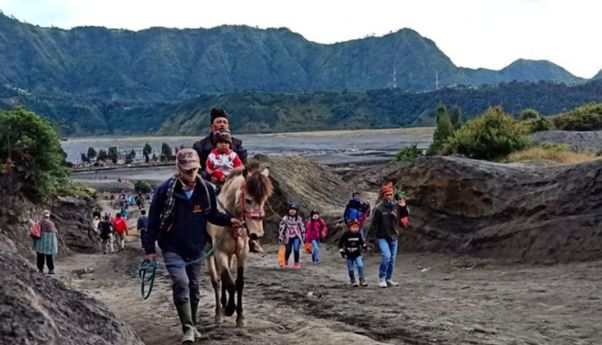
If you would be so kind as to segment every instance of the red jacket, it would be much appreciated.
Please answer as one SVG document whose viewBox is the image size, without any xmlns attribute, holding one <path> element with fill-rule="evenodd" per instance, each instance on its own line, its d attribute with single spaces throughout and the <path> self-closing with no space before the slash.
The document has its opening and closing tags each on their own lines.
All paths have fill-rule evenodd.
<svg viewBox="0 0 602 345">
<path fill-rule="evenodd" d="M 318 240 L 321 238 L 325 238 L 327 234 L 328 230 L 328 226 L 322 218 L 320 218 L 317 220 L 309 219 L 306 223 L 306 236 L 305 241 L 310 242 L 314 240 Z"/>
<path fill-rule="evenodd" d="M 122 218 L 115 218 L 113 222 L 114 223 L 113 226 L 115 232 L 119 234 L 123 234 L 123 233 L 127 232 L 128 229 L 126 221 Z"/>
</svg>

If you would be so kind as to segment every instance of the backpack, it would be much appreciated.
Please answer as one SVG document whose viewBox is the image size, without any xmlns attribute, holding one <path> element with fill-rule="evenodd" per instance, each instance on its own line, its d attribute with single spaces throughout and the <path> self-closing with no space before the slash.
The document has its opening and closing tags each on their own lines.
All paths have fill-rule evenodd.
<svg viewBox="0 0 602 345">
<path fill-rule="evenodd" d="M 29 230 L 29 235 L 31 238 L 36 240 L 41 238 L 41 227 L 39 223 L 32 224 Z"/>
<path fill-rule="evenodd" d="M 111 223 L 108 221 L 104 220 L 99 223 L 99 234 L 101 239 L 105 239 L 105 240 L 110 238 L 110 235 L 112 231 L 111 227 L 112 227 Z"/>
</svg>

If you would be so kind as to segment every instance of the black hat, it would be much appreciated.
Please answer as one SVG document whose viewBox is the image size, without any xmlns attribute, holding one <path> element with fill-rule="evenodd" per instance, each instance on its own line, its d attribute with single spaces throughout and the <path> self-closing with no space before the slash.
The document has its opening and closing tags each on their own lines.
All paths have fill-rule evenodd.
<svg viewBox="0 0 602 345">
<path fill-rule="evenodd" d="M 219 108 L 212 108 L 210 112 L 211 125 L 212 124 L 216 118 L 223 117 L 227 119 L 228 119 L 228 115 L 223 109 Z"/>
</svg>

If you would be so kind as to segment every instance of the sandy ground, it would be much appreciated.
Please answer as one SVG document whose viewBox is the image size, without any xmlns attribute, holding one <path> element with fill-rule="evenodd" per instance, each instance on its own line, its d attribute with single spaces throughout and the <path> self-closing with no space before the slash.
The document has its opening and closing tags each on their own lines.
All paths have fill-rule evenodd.
<svg viewBox="0 0 602 345">
<path fill-rule="evenodd" d="M 354 288 L 349 286 L 345 263 L 332 244 L 322 244 L 322 262 L 318 265 L 311 264 L 308 254 L 302 254 L 300 271 L 277 268 L 276 245 L 267 245 L 266 255 L 253 255 L 249 261 L 245 291 L 246 328 L 236 328 L 234 316 L 218 327 L 213 326 L 213 295 L 208 278 L 203 279 L 200 318 L 203 344 L 328 344 L 339 344 L 353 341 L 364 344 L 599 344 L 602 337 L 602 306 L 600 302 L 602 287 L 602 261 L 549 266 L 505 265 L 486 260 L 430 254 L 399 253 L 394 279 L 402 283 L 397 287 L 382 289 L 376 285 L 379 257 L 377 253 L 367 253 L 365 260 L 369 288 Z M 126 251 L 110 254 L 79 254 L 64 258 L 57 265 L 57 276 L 68 284 L 104 302 L 119 317 L 131 325 L 137 334 L 149 345 L 179 344 L 180 336 L 179 324 L 171 298 L 170 281 L 164 268 L 159 269 L 155 287 L 149 300 L 141 299 L 137 268 L 143 254 L 136 233 L 132 230 Z"/>
</svg>

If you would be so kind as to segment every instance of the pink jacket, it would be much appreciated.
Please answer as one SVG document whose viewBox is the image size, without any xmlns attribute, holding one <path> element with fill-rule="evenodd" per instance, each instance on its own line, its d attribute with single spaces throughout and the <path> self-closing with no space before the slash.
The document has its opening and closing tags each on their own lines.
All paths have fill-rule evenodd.
<svg viewBox="0 0 602 345">
<path fill-rule="evenodd" d="M 309 219 L 306 223 L 306 237 L 305 241 L 310 242 L 314 240 L 318 240 L 321 238 L 325 238 L 328 232 L 328 226 L 322 218 L 320 218 L 317 220 Z"/>
</svg>

